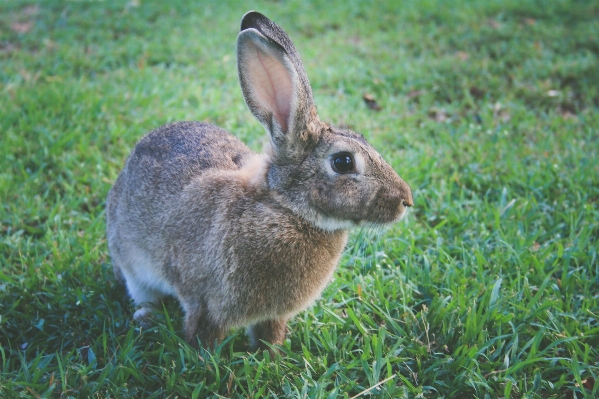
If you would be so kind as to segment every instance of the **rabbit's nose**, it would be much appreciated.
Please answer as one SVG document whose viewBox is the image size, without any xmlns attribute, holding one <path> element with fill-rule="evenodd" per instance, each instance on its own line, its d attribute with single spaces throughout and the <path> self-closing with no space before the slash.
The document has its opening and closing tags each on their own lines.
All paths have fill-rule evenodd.
<svg viewBox="0 0 599 399">
<path fill-rule="evenodd" d="M 411 189 L 407 183 L 400 178 L 401 182 L 400 183 L 400 191 L 401 201 L 402 205 L 406 207 L 410 207 L 414 205 L 412 193 Z"/>
</svg>

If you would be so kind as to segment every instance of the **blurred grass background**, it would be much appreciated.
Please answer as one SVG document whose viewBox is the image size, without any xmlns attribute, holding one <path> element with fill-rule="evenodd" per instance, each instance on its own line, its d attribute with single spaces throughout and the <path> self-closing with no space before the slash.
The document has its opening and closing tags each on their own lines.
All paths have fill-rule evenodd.
<svg viewBox="0 0 599 399">
<path fill-rule="evenodd" d="M 599 345 L 599 160 L 599 4 L 595 1 L 356 1 L 165 2 L 140 0 L 88 2 L 56 1 L 0 1 L 0 397 L 27 397 L 331 398 L 372 397 L 391 398 L 589 398 L 598 397 Z M 244 104 L 237 81 L 235 43 L 241 16 L 252 8 L 264 13 L 288 31 L 303 59 L 322 120 L 362 132 L 413 188 L 416 203 L 406 221 L 383 233 L 354 232 L 334 280 L 314 307 L 295 318 L 281 358 L 248 352 L 244 331 L 234 331 L 215 352 L 193 350 L 181 340 L 181 309 L 169 300 L 153 327 L 144 331 L 132 321 L 133 307 L 113 278 L 105 242 L 104 199 L 132 147 L 145 132 L 174 120 L 205 120 L 228 129 L 258 151 L 265 135 Z M 365 105 L 364 94 L 374 99 L 376 105 Z"/>
</svg>

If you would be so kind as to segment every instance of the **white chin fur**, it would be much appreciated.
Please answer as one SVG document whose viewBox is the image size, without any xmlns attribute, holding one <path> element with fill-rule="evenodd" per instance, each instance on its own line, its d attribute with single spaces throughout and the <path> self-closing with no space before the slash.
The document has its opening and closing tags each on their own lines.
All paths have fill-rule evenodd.
<svg viewBox="0 0 599 399">
<path fill-rule="evenodd" d="M 309 219 L 314 225 L 326 231 L 348 230 L 354 228 L 365 226 L 377 227 L 382 228 L 386 228 L 401 220 L 407 214 L 407 208 L 404 208 L 403 212 L 393 221 L 386 223 L 381 223 L 365 221 L 361 221 L 357 223 L 349 220 L 344 220 L 323 216 L 318 214 Z"/>
<path fill-rule="evenodd" d="M 317 215 L 315 219 L 310 221 L 315 225 L 320 228 L 326 231 L 348 230 L 359 226 L 361 225 L 347 220 L 343 220 Z"/>
</svg>

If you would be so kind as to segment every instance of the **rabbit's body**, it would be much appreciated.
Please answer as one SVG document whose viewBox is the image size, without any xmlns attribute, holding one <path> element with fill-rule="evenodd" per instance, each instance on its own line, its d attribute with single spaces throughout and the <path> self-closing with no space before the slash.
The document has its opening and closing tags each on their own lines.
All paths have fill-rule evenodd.
<svg viewBox="0 0 599 399">
<path fill-rule="evenodd" d="M 125 282 L 131 296 L 140 308 L 134 315 L 141 322 L 164 295 L 177 297 L 186 313 L 185 327 L 187 341 L 194 342 L 197 333 L 204 344 L 212 345 L 231 327 L 248 326 L 253 346 L 260 345 L 260 340 L 275 343 L 283 342 L 288 318 L 312 304 L 330 280 L 346 242 L 348 228 L 368 224 L 388 224 L 399 220 L 412 201 L 410 188 L 361 136 L 351 131 L 336 129 L 320 121 L 314 107 L 309 83 L 293 44 L 281 29 L 261 14 L 251 12 L 244 16 L 238 42 L 238 62 L 241 85 L 249 108 L 270 133 L 271 142 L 265 154 L 256 154 L 235 137 L 215 126 L 197 122 L 180 122 L 164 126 L 148 134 L 136 146 L 107 198 L 107 222 L 108 244 L 117 278 Z"/>
<path fill-rule="evenodd" d="M 290 317 L 314 301 L 329 280 L 345 245 L 347 235 L 344 230 L 329 232 L 316 228 L 278 203 L 267 183 L 267 156 L 255 154 L 236 138 L 218 127 L 203 123 L 181 122 L 164 126 L 149 134 L 139 142 L 114 186 L 108 200 L 109 245 L 116 273 L 124 275 L 129 290 L 137 304 L 156 304 L 165 295 L 177 296 L 186 312 L 202 309 L 220 330 L 249 325 L 265 320 Z M 125 181 L 134 181 L 136 185 L 128 185 Z M 119 197 L 119 202 L 111 200 L 115 196 Z"/>
</svg>

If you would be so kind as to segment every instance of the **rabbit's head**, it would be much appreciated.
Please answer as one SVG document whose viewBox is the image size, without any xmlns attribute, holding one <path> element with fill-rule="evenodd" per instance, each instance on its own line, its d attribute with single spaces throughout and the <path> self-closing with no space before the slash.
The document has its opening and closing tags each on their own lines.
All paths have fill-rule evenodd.
<svg viewBox="0 0 599 399">
<path fill-rule="evenodd" d="M 237 43 L 238 71 L 243 94 L 250 110 L 266 129 L 270 137 L 270 163 L 267 174 L 267 183 L 279 202 L 323 229 L 331 231 L 365 225 L 385 225 L 399 220 L 413 203 L 411 189 L 368 143 L 361 135 L 348 130 L 338 129 L 320 121 L 313 100 L 310 84 L 296 49 L 286 33 L 277 25 L 261 14 L 253 11 L 244 15 Z"/>
</svg>

